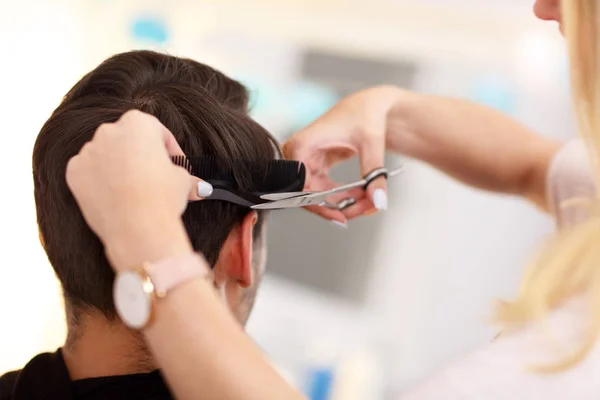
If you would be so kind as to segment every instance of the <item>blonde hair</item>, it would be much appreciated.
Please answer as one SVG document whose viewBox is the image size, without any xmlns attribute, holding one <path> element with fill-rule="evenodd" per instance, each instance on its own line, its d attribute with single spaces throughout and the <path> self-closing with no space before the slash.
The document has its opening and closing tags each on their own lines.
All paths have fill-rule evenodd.
<svg viewBox="0 0 600 400">
<path fill-rule="evenodd" d="M 543 321 L 551 310 L 572 297 L 579 294 L 585 295 L 590 305 L 590 318 L 583 340 L 572 351 L 552 365 L 538 366 L 537 370 L 550 372 L 563 370 L 575 365 L 584 359 L 594 346 L 600 333 L 600 212 L 596 199 L 590 199 L 589 205 L 592 215 L 587 221 L 568 231 L 560 233 L 535 260 L 527 271 L 516 299 L 512 302 L 500 304 L 495 317 L 508 328 L 519 327 L 526 323 Z M 600 188 L 600 176 L 597 157 L 600 151 L 600 0 L 562 0 L 563 26 L 570 56 L 572 88 L 575 108 L 580 133 L 586 143 L 595 171 L 596 188 Z"/>
</svg>

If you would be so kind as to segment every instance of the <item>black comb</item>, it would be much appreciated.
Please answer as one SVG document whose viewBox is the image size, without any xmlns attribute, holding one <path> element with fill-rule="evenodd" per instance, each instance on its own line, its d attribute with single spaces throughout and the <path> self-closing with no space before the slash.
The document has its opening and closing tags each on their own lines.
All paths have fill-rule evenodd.
<svg viewBox="0 0 600 400">
<path fill-rule="evenodd" d="M 232 171 L 221 165 L 215 157 L 209 156 L 203 156 L 187 157 L 182 155 L 171 157 L 173 163 L 184 168 L 193 175 L 210 183 L 213 187 L 213 194 L 204 200 L 220 200 L 232 202 L 240 205 L 250 207 L 254 205 L 269 202 L 259 197 L 264 194 L 303 191 L 306 177 L 306 172 L 304 164 L 298 161 L 286 160 L 270 160 L 266 166 L 259 167 L 249 162 L 242 161 L 238 162 L 244 170 L 245 181 L 240 181 Z"/>
</svg>

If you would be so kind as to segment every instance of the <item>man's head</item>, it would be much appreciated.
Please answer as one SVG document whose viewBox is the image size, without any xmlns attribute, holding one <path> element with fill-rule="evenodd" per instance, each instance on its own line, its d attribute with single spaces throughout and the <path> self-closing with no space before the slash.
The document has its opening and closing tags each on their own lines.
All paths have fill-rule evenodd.
<svg viewBox="0 0 600 400">
<path fill-rule="evenodd" d="M 209 67 L 194 61 L 146 51 L 124 53 L 110 58 L 80 80 L 71 90 L 40 131 L 33 152 L 34 189 L 40 235 L 46 252 L 60 282 L 69 308 L 82 312 L 97 309 L 110 319 L 115 317 L 112 290 L 114 275 L 107 261 L 100 241 L 87 226 L 65 182 L 65 171 L 67 163 L 93 135 L 96 128 L 102 123 L 115 121 L 127 110 L 137 109 L 156 116 L 174 135 L 186 155 L 210 155 L 216 157 L 220 166 L 232 170 L 240 187 L 251 190 L 252 184 L 240 159 L 263 167 L 279 155 L 277 144 L 268 133 L 247 115 L 248 93 L 242 85 Z M 230 308 L 240 322 L 245 322 L 251 309 L 264 266 L 264 215 L 234 204 L 217 201 L 205 201 L 190 204 L 182 218 L 195 249 L 203 253 L 214 270 L 215 285 L 226 298 Z"/>
</svg>

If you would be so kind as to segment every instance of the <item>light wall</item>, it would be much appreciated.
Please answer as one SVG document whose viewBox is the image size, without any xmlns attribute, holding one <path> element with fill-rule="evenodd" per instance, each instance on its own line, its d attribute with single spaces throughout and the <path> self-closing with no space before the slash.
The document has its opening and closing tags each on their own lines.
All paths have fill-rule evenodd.
<svg viewBox="0 0 600 400">
<path fill-rule="evenodd" d="M 0 41 L 2 89 L 0 96 L 4 144 L 0 165 L 0 179 L 3 184 L 0 235 L 3 261 L 0 276 L 4 288 L 0 292 L 0 307 L 3 324 L 0 335 L 0 371 L 15 368 L 42 349 L 52 349 L 60 343 L 64 335 L 63 318 L 58 286 L 38 240 L 32 191 L 31 152 L 37 132 L 66 91 L 82 73 L 80 53 L 83 47 L 77 1 L 62 1 L 50 2 L 18 1 L 9 5 L 3 2 L 0 7 Z"/>
</svg>

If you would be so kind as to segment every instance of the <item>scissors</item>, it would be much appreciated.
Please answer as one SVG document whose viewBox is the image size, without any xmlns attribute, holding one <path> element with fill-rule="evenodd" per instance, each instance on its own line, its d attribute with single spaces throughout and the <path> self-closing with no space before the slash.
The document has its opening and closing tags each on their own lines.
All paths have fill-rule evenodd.
<svg viewBox="0 0 600 400">
<path fill-rule="evenodd" d="M 349 197 L 344 199 L 337 203 L 328 202 L 326 198 L 334 194 L 361 187 L 365 190 L 376 179 L 380 177 L 388 178 L 397 175 L 402 172 L 404 167 L 402 166 L 390 171 L 385 168 L 378 168 L 370 172 L 361 179 L 355 182 L 343 185 L 327 191 L 307 192 L 295 192 L 273 193 L 261 195 L 260 198 L 267 201 L 263 203 L 252 205 L 251 209 L 275 209 L 304 207 L 313 205 L 317 205 L 341 211 L 351 206 L 356 203 L 356 199 Z"/>
</svg>

